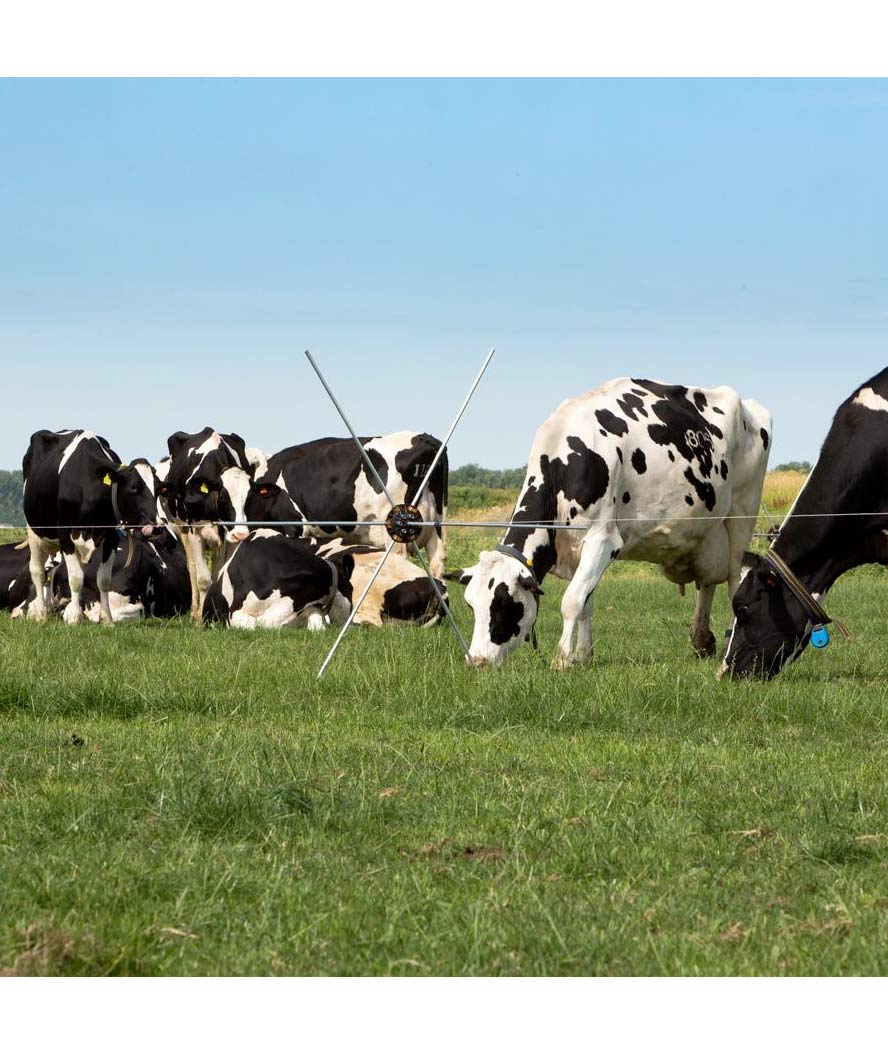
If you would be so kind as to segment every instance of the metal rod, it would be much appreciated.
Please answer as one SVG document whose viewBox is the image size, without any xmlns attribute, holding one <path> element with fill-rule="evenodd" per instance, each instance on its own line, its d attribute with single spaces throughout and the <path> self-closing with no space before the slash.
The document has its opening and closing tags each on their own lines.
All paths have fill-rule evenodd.
<svg viewBox="0 0 888 1053">
<path fill-rule="evenodd" d="M 322 665 L 315 679 L 320 679 L 331 661 L 339 645 L 352 623 L 388 557 L 395 545 L 395 541 L 392 539 L 373 573 L 357 603 L 352 605 L 352 609 Z"/>
<path fill-rule="evenodd" d="M 459 410 L 449 428 L 421 484 L 413 498 L 413 504 L 418 506 L 420 500 L 431 478 L 433 471 L 446 450 L 447 445 L 455 429 L 462 417 L 475 391 L 495 352 L 495 348 L 491 348 L 486 357 Z"/>
<path fill-rule="evenodd" d="M 349 431 L 365 463 L 381 488 L 391 506 L 395 504 L 386 486 L 372 462 L 343 410 L 326 381 L 308 349 L 304 353 L 334 405 L 336 409 Z"/>
<path fill-rule="evenodd" d="M 410 542 L 414 553 L 421 562 L 440 603 L 467 658 L 470 659 L 470 652 L 453 615 L 436 580 L 432 574 L 429 566 L 420 548 L 415 542 Z"/>
</svg>

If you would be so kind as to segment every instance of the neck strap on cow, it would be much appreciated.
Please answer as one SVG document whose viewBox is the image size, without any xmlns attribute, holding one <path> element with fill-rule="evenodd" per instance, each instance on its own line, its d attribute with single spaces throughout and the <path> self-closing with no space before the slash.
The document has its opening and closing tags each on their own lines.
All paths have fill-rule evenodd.
<svg viewBox="0 0 888 1053">
<path fill-rule="evenodd" d="M 134 549 L 132 531 L 124 527 L 118 503 L 118 483 L 114 479 L 111 484 L 111 500 L 113 513 L 116 521 L 121 526 L 118 528 L 123 530 L 127 539 L 127 557 L 124 565 L 124 569 L 128 569 L 132 561 Z"/>
<path fill-rule="evenodd" d="M 539 583 L 533 570 L 531 562 L 525 558 L 523 554 L 516 548 L 512 546 L 499 543 L 496 547 L 496 551 L 506 554 L 517 560 L 527 570 L 534 582 L 539 588 Z"/>
<path fill-rule="evenodd" d="M 765 554 L 765 559 L 776 572 L 780 578 L 806 611 L 814 624 L 815 632 L 828 624 L 835 624 L 844 638 L 850 641 L 851 635 L 845 624 L 836 619 L 832 619 L 821 605 L 799 579 L 784 560 L 772 549 Z M 828 642 L 828 634 L 825 641 Z"/>
</svg>

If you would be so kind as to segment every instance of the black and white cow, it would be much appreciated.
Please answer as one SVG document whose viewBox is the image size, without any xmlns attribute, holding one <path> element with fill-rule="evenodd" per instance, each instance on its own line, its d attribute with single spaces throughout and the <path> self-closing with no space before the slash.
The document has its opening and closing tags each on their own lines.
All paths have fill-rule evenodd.
<svg viewBox="0 0 888 1053">
<path fill-rule="evenodd" d="M 439 624 L 444 614 L 434 589 L 425 571 L 393 550 L 389 555 L 355 618 L 355 624 L 380 627 L 388 623 L 415 624 L 427 627 Z M 310 541 L 319 555 L 331 559 L 336 553 L 348 553 L 353 559 L 355 565 L 350 578 L 355 600 L 361 596 L 384 554 L 384 550 L 376 547 L 350 544 L 342 538 L 324 542 Z M 446 604 L 449 600 L 446 585 L 443 581 L 436 579 Z"/>
<path fill-rule="evenodd" d="M 346 553 L 336 553 L 327 558 L 321 557 L 302 541 L 285 536 L 276 530 L 260 529 L 253 531 L 238 545 L 208 589 L 203 609 L 203 622 L 223 622 L 234 628 L 283 628 L 307 626 L 311 630 L 322 630 L 329 622 L 342 624 L 351 612 L 352 589 L 350 579 L 354 564 L 351 556 Z"/>
<path fill-rule="evenodd" d="M 732 595 L 738 584 L 742 556 L 753 531 L 766 469 L 771 432 L 771 414 L 756 402 L 742 399 L 731 388 L 703 389 L 621 377 L 561 405 L 537 431 L 515 512 L 499 549 L 482 553 L 477 564 L 454 576 L 467 585 L 465 597 L 475 616 L 470 660 L 476 665 L 497 664 L 523 640 L 532 638 L 542 582 L 548 572 L 571 580 L 562 600 L 563 630 L 553 665 L 558 669 L 592 658 L 591 620 L 594 590 L 609 564 L 617 558 L 658 563 L 668 579 L 680 585 L 695 582 L 699 591 L 690 634 L 695 651 L 704 656 L 715 652 L 715 638 L 710 629 L 710 610 L 716 584 L 727 581 Z M 578 529 L 554 531 L 539 524 L 568 524 Z"/>
<path fill-rule="evenodd" d="M 27 600 L 33 588 L 29 572 L 30 557 L 28 543 L 0 544 L 0 610 L 14 610 Z"/>
<path fill-rule="evenodd" d="M 131 555 L 125 541 L 119 545 L 114 562 L 109 592 L 109 604 L 113 622 L 143 619 L 147 617 L 170 617 L 187 613 L 191 604 L 191 590 L 184 550 L 173 532 L 165 529 L 150 538 L 135 536 Z M 82 600 L 84 615 L 88 620 L 99 622 L 101 613 L 97 584 L 98 554 L 94 554 L 84 569 Z M 66 568 L 62 565 L 52 577 L 51 594 L 53 604 L 61 606 L 71 596 Z"/>
<path fill-rule="evenodd" d="M 888 368 L 861 385 L 839 406 L 817 461 L 785 519 L 772 549 L 819 604 L 838 578 L 852 568 L 868 563 L 888 565 Z M 804 651 L 813 627 L 810 615 L 766 558 L 748 552 L 740 585 L 733 598 L 734 619 L 721 675 L 770 679 Z"/>
<path fill-rule="evenodd" d="M 152 468 L 144 459 L 125 466 L 106 441 L 94 432 L 79 430 L 39 431 L 33 435 L 23 461 L 24 488 L 23 503 L 30 552 L 29 571 L 36 595 L 28 608 L 29 617 L 44 621 L 47 615 L 45 593 L 46 557 L 60 550 L 67 569 L 72 597 L 63 614 L 67 623 L 79 622 L 82 615 L 81 596 L 84 566 L 96 550 L 101 554 L 97 575 L 102 622 L 112 623 L 108 596 L 119 527 L 141 528 L 143 535 L 152 536 L 158 528 L 155 489 L 156 480 Z"/>
<path fill-rule="evenodd" d="M 168 438 L 169 458 L 165 458 L 155 466 L 160 484 L 161 504 L 166 518 L 182 542 L 192 588 L 192 617 L 199 622 L 206 592 L 212 578 L 206 555 L 212 552 L 215 570 L 229 555 L 233 546 L 245 539 L 249 531 L 245 521 L 245 505 L 249 491 L 252 470 L 243 438 L 236 434 L 221 434 L 208 426 L 196 433 L 178 432 Z M 220 521 L 230 524 L 226 526 L 215 525 Z"/>
<path fill-rule="evenodd" d="M 390 539 L 384 527 L 361 527 L 361 521 L 386 519 L 390 504 L 361 457 L 352 439 L 324 438 L 282 450 L 267 459 L 265 470 L 257 469 L 247 504 L 247 518 L 251 523 L 276 522 L 299 519 L 352 522 L 356 525 L 339 528 L 295 527 L 287 530 L 288 535 L 325 538 L 342 536 L 357 544 L 386 545 Z M 428 434 L 405 431 L 360 440 L 396 504 L 411 502 L 441 445 L 439 440 Z M 446 516 L 448 460 L 444 452 L 418 506 L 425 521 L 438 521 Z M 432 573 L 441 578 L 444 570 L 445 544 L 442 527 L 425 527 L 416 543 L 426 551 Z"/>
</svg>

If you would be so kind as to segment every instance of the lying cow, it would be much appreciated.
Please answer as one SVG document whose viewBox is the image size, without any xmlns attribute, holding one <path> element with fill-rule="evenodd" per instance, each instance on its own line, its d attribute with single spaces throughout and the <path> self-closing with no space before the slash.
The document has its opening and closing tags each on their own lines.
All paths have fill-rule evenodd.
<svg viewBox="0 0 888 1053">
<path fill-rule="evenodd" d="M 314 521 L 340 521 L 356 524 L 339 527 L 291 527 L 286 532 L 290 535 L 328 539 L 339 535 L 359 544 L 386 545 L 390 539 L 384 527 L 363 527 L 361 521 L 384 521 L 391 507 L 360 455 L 352 439 L 324 438 L 285 449 L 266 459 L 266 470 L 257 469 L 246 508 L 249 523 L 268 523 L 306 519 Z M 395 503 L 411 503 L 440 446 L 440 441 L 427 434 L 407 431 L 360 440 Z M 424 520 L 430 522 L 446 518 L 448 462 L 446 451 L 441 457 L 418 506 Z M 445 542 L 441 526 L 425 527 L 416 542 L 426 550 L 432 573 L 440 578 L 444 572 Z"/>
<path fill-rule="evenodd" d="M 148 462 L 140 461 L 125 466 L 103 438 L 88 430 L 67 430 L 58 432 L 38 431 L 33 435 L 23 461 L 24 488 L 23 509 L 28 528 L 29 569 L 35 595 L 28 609 L 29 616 L 42 622 L 47 616 L 45 590 L 47 557 L 61 550 L 70 583 L 71 599 L 64 612 L 65 623 L 78 623 L 82 616 L 83 567 L 98 550 L 97 582 L 102 622 L 112 624 L 109 596 L 112 568 L 118 543 L 118 527 L 140 528 L 144 536 L 152 536 L 158 528 L 154 474 Z"/>
<path fill-rule="evenodd" d="M 330 622 L 343 624 L 351 610 L 352 589 L 350 579 L 354 564 L 352 557 L 346 553 L 337 553 L 326 559 L 311 551 L 305 543 L 269 529 L 260 529 L 251 532 L 236 548 L 208 589 L 203 609 L 203 622 L 221 621 L 235 628 L 278 628 L 307 626 L 311 630 L 321 630 Z"/>
<path fill-rule="evenodd" d="M 191 596 L 190 582 L 183 548 L 171 531 L 163 530 L 153 538 L 135 537 L 131 554 L 125 542 L 120 544 L 115 557 L 109 593 L 109 603 L 113 622 L 137 620 L 147 617 L 170 617 L 186 613 L 190 610 Z M 101 612 L 96 581 L 98 558 L 96 553 L 85 567 L 82 594 L 84 614 L 88 620 L 99 622 Z M 59 607 L 65 604 L 71 595 L 66 568 L 62 565 L 53 576 L 51 588 L 52 602 Z"/>
<path fill-rule="evenodd" d="M 861 385 L 839 406 L 817 461 L 783 523 L 771 549 L 819 605 L 837 579 L 852 568 L 870 563 L 888 566 L 888 368 Z M 721 676 L 771 678 L 803 652 L 814 625 L 813 612 L 795 596 L 779 566 L 766 557 L 748 553 L 744 560 L 744 575 L 733 600 L 734 618 Z"/>
<path fill-rule="evenodd" d="M 229 557 L 234 546 L 247 536 L 245 504 L 249 490 L 252 470 L 243 438 L 235 434 L 220 434 L 208 426 L 197 433 L 178 432 L 168 438 L 169 456 L 156 466 L 163 514 L 183 544 L 192 592 L 191 616 L 199 622 L 206 592 L 212 578 L 206 556 L 212 552 L 215 570 Z M 229 525 L 218 526 L 219 520 Z"/>
<path fill-rule="evenodd" d="M 33 588 L 29 572 L 30 557 L 28 543 L 0 544 L 0 610 L 14 610 L 27 600 Z"/>
<path fill-rule="evenodd" d="M 389 554 L 381 571 L 355 617 L 355 624 L 379 627 L 387 623 L 421 623 L 424 628 L 438 624 L 444 615 L 435 591 L 425 571 L 394 551 Z M 330 558 L 337 553 L 348 553 L 353 559 L 355 565 L 350 579 L 355 600 L 362 595 L 367 584 L 383 556 L 384 550 L 368 546 L 352 545 L 341 539 L 315 545 L 318 555 Z M 446 604 L 449 600 L 445 583 L 439 580 L 438 584 Z"/>
<path fill-rule="evenodd" d="M 550 572 L 570 580 L 562 601 L 563 629 L 554 663 L 556 669 L 592 659 L 591 619 L 594 591 L 608 565 L 617 558 L 658 563 L 668 579 L 681 585 L 695 581 L 698 593 L 690 635 L 695 651 L 702 656 L 714 654 L 716 640 L 710 629 L 710 611 L 716 584 L 727 581 L 732 596 L 739 581 L 741 558 L 753 532 L 766 470 L 771 431 L 771 414 L 756 402 L 742 399 L 729 387 L 706 390 L 622 377 L 561 405 L 536 433 L 525 478 L 510 525 L 498 550 L 483 552 L 477 564 L 454 576 L 467 585 L 465 597 L 475 616 L 470 660 L 476 665 L 496 664 L 533 633 L 543 578 Z M 546 524 L 568 524 L 577 529 L 553 531 Z"/>
</svg>

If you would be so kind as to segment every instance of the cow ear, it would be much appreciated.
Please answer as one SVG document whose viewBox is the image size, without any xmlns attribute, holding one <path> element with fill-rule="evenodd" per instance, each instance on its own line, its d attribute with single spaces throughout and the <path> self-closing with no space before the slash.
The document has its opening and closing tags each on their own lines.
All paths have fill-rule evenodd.
<svg viewBox="0 0 888 1053">
<path fill-rule="evenodd" d="M 253 480 L 249 483 L 251 492 L 261 497 L 273 497 L 278 496 L 281 492 L 281 488 L 276 484 L 272 482 L 265 482 Z"/>
<path fill-rule="evenodd" d="M 241 459 L 241 467 L 249 469 L 250 463 L 246 453 L 246 448 L 245 441 L 241 436 L 236 433 L 222 434 L 223 440 L 236 451 Z"/>
<path fill-rule="evenodd" d="M 528 575 L 521 575 L 518 579 L 518 584 L 523 588 L 536 596 L 541 596 L 543 593 L 535 579 L 532 578 Z"/>
<path fill-rule="evenodd" d="M 115 482 L 121 482 L 123 471 L 117 466 L 106 464 L 104 465 L 99 465 L 96 470 L 96 474 L 102 483 L 107 486 L 111 486 Z"/>
<path fill-rule="evenodd" d="M 206 476 L 198 475 L 189 481 L 189 487 L 192 491 L 196 489 L 205 494 L 215 491 L 221 490 L 221 480 L 217 479 L 212 479 Z"/>
<path fill-rule="evenodd" d="M 468 585 L 472 579 L 475 568 L 464 568 L 460 570 L 443 574 L 446 580 L 454 581 L 463 585 Z"/>
</svg>

